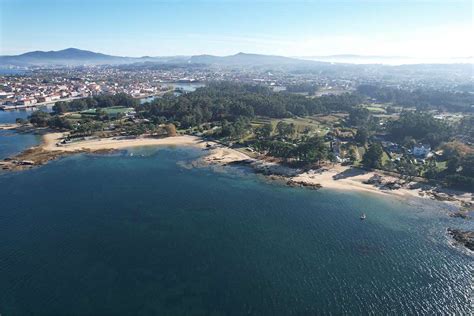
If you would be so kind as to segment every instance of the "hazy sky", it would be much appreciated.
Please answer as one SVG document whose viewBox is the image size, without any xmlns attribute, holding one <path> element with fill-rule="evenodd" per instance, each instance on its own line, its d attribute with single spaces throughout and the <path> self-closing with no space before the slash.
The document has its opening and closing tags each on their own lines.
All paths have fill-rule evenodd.
<svg viewBox="0 0 474 316">
<path fill-rule="evenodd" d="M 353 54 L 420 57 L 462 57 L 473 56 L 474 39 L 473 2 L 469 1 L 366 0 L 305 1 L 213 0 L 206 1 L 194 0 L 156 1 L 145 0 L 0 0 L 0 54 L 15 54 L 33 50 L 54 50 L 73 47 L 117 55 L 140 56 L 208 54 L 225 55 L 242 52 L 285 55 L 290 56 L 309 56 L 339 54 Z"/>
</svg>

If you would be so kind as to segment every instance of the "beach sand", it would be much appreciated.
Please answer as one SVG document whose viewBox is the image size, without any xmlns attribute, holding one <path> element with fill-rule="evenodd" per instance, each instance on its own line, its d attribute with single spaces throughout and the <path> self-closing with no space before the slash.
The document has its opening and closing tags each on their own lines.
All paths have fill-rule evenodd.
<svg viewBox="0 0 474 316">
<path fill-rule="evenodd" d="M 463 208 L 472 209 L 473 205 L 473 194 L 468 192 L 462 192 L 439 188 L 426 185 L 424 189 L 420 188 L 411 188 L 405 185 L 397 189 L 390 189 L 377 185 L 364 183 L 375 175 L 381 176 L 384 183 L 400 181 L 400 178 L 386 175 L 382 173 L 374 171 L 368 171 L 348 166 L 335 165 L 327 168 L 302 173 L 290 178 L 291 180 L 300 183 L 306 183 L 312 185 L 318 184 L 325 188 L 339 190 L 365 192 L 394 197 L 399 198 L 424 198 L 435 199 L 441 202 L 447 203 L 458 208 Z"/>
<path fill-rule="evenodd" d="M 250 160 L 251 158 L 243 153 L 233 149 L 225 147 L 219 144 L 213 143 L 211 148 L 209 149 L 209 153 L 202 159 L 206 162 L 210 163 L 227 164 L 240 161 Z"/>
<path fill-rule="evenodd" d="M 419 188 L 411 188 L 406 184 L 397 189 L 389 189 L 382 185 L 367 184 L 366 182 L 375 175 L 381 176 L 384 183 L 395 182 L 399 182 L 400 178 L 375 171 L 368 171 L 358 168 L 336 164 L 309 171 L 304 171 L 288 167 L 275 162 L 251 158 L 243 153 L 220 145 L 215 145 L 208 155 L 203 158 L 206 163 L 226 165 L 236 162 L 244 162 L 259 172 L 267 175 L 271 178 L 274 176 L 292 184 L 303 184 L 308 187 L 321 187 L 335 190 L 352 191 L 371 193 L 399 198 L 423 198 L 436 199 L 435 194 L 439 197 L 443 196 L 447 199 L 437 199 L 458 207 L 464 207 L 472 204 L 473 193 L 463 192 L 458 192 L 431 187 L 428 185 L 424 185 L 425 189 Z"/>
<path fill-rule="evenodd" d="M 43 143 L 41 146 L 44 150 L 51 151 L 73 152 L 80 151 L 88 151 L 92 152 L 96 151 L 115 150 L 135 147 L 168 145 L 187 146 L 196 146 L 201 148 L 205 148 L 205 142 L 201 139 L 197 137 L 188 135 L 162 138 L 141 137 L 135 138 L 106 138 L 87 140 L 58 145 L 57 145 L 64 136 L 63 133 L 49 133 L 44 135 L 43 136 Z"/>
<path fill-rule="evenodd" d="M 420 189 L 408 189 L 402 188 L 395 190 L 383 190 L 373 185 L 364 183 L 378 172 L 367 171 L 360 169 L 354 168 L 347 166 L 335 165 L 326 169 L 324 168 L 310 172 L 306 172 L 292 178 L 292 180 L 299 182 L 305 182 L 311 184 L 320 184 L 323 188 L 327 188 L 339 190 L 354 190 L 363 191 L 387 195 L 386 194 L 402 196 L 414 196 L 419 197 Z M 385 181 L 395 181 L 400 179 L 393 177 L 383 176 Z"/>
<path fill-rule="evenodd" d="M 9 161 L 4 161 L 0 164 L 6 169 L 19 170 L 30 167 L 15 163 L 14 161 L 29 161 L 36 165 L 40 165 L 46 163 L 50 160 L 69 154 L 89 152 L 88 153 L 109 151 L 135 147 L 152 146 L 193 146 L 208 151 L 202 160 L 205 164 L 213 164 L 226 165 L 244 161 L 258 171 L 268 175 L 277 175 L 288 181 L 313 185 L 336 190 L 347 190 L 373 193 L 398 197 L 433 197 L 420 189 L 411 189 L 405 186 L 396 190 L 382 189 L 375 185 L 364 183 L 373 176 L 381 173 L 336 164 L 314 170 L 304 171 L 287 167 L 277 163 L 264 160 L 254 159 L 239 151 L 211 141 L 206 141 L 198 137 L 188 135 L 160 138 L 145 137 L 129 138 L 106 138 L 86 140 L 64 144 L 60 144 L 65 135 L 64 133 L 44 133 L 43 138 L 43 143 L 26 151 Z M 453 194 L 455 201 L 448 201 L 452 204 L 460 206 L 464 203 L 472 204 L 472 193 Z M 396 181 L 400 179 L 392 176 L 382 175 L 384 182 Z"/>
</svg>

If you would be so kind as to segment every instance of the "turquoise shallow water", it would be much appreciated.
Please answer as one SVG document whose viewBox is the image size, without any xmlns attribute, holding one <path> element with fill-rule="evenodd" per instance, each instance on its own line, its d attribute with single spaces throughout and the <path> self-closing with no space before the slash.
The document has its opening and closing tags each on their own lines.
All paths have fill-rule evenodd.
<svg viewBox="0 0 474 316">
<path fill-rule="evenodd" d="M 13 156 L 21 152 L 26 149 L 39 144 L 41 140 L 40 136 L 30 134 L 18 133 L 12 130 L 0 130 L 0 160 L 9 157 Z M 0 111 L 0 124 L 4 124 L 15 123 L 17 118 L 21 118 L 25 119 L 35 110 L 31 109 L 25 110 Z M 50 111 L 52 107 L 42 107 L 41 110 L 46 111 Z"/>
<path fill-rule="evenodd" d="M 197 150 L 184 148 L 140 149 L 105 156 L 87 155 L 72 156 L 33 170 L 0 174 L 0 313 L 4 315 L 27 314 L 63 314 L 253 315 L 380 314 L 469 314 L 473 258 L 450 246 L 444 229 L 462 220 L 447 217 L 437 204 L 427 201 L 423 203 L 386 199 L 367 194 L 297 189 L 269 183 L 254 175 L 234 168 L 219 173 L 206 168 L 187 169 L 185 164 L 202 154 Z M 367 221 L 358 220 L 362 210 L 367 214 Z"/>
<path fill-rule="evenodd" d="M 5 158 L 14 156 L 16 154 L 20 153 L 24 150 L 39 144 L 41 140 L 41 137 L 37 135 L 27 134 L 23 134 L 10 130 L 0 130 L 0 160 Z"/>
<path fill-rule="evenodd" d="M 16 119 L 19 118 L 25 119 L 34 111 L 30 109 L 26 109 L 28 110 L 21 110 L 1 111 L 0 109 L 0 124 L 9 123 L 15 123 Z"/>
</svg>

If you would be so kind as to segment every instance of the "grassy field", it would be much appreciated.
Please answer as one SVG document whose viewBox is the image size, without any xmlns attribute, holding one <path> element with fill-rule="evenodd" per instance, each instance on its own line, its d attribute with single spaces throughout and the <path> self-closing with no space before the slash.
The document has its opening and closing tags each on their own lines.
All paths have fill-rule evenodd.
<svg viewBox="0 0 474 316">
<path fill-rule="evenodd" d="M 295 124 L 296 128 L 298 134 L 308 134 L 304 131 L 309 130 L 310 132 L 309 134 L 323 136 L 330 131 L 334 124 L 339 122 L 345 115 L 322 115 L 303 117 L 292 118 L 276 119 L 258 118 L 252 121 L 251 123 L 253 127 L 257 127 L 263 124 L 270 123 L 272 124 L 274 128 L 277 126 L 278 122 L 282 121 L 289 124 Z"/>
<path fill-rule="evenodd" d="M 436 161 L 436 166 L 438 170 L 439 172 L 440 170 L 440 172 L 445 170 L 447 167 L 447 162 L 445 161 L 438 161 L 437 163 Z"/>
<path fill-rule="evenodd" d="M 125 114 L 129 112 L 133 111 L 133 108 L 129 108 L 120 106 L 115 106 L 117 107 L 111 107 L 99 109 L 102 111 L 106 114 L 112 116 L 114 116 L 120 114 Z M 89 110 L 81 111 L 80 114 L 83 115 L 97 115 L 96 109 L 87 109 Z"/>
</svg>

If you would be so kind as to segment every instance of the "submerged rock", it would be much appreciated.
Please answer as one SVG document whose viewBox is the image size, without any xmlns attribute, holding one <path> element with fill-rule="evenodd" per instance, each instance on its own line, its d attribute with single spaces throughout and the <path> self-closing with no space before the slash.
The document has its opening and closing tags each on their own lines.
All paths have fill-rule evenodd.
<svg viewBox="0 0 474 316">
<path fill-rule="evenodd" d="M 469 217 L 468 213 L 465 211 L 458 211 L 456 212 L 450 213 L 449 216 L 455 218 L 459 218 L 468 219 Z"/>
</svg>

